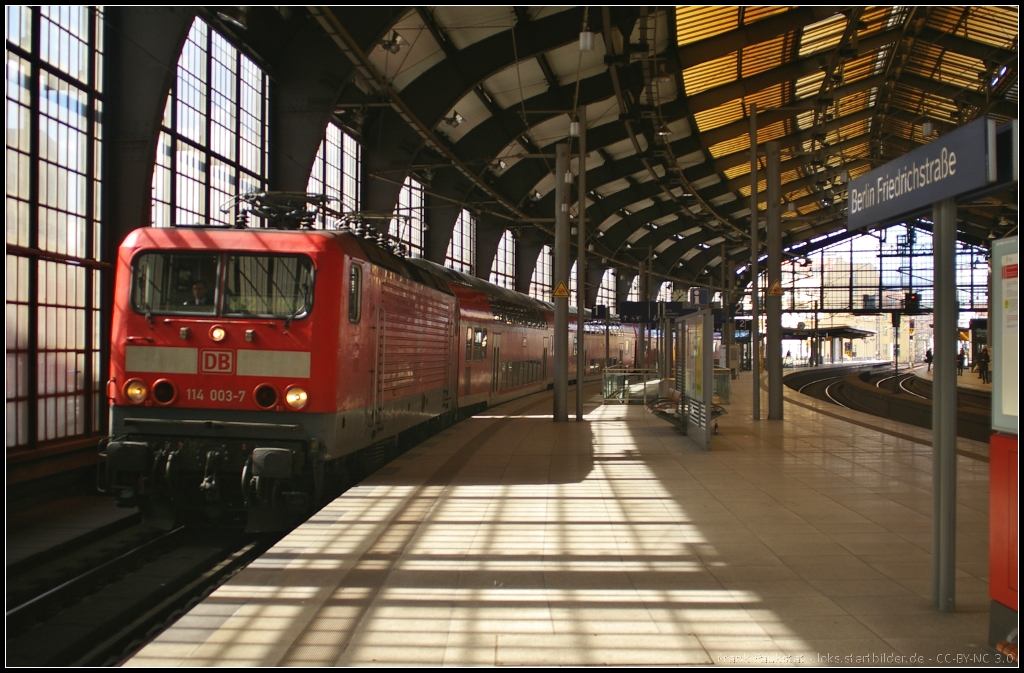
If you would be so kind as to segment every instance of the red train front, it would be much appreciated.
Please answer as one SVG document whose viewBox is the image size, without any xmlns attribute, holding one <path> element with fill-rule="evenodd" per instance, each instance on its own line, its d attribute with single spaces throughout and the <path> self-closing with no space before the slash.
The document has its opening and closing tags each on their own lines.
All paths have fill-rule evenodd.
<svg viewBox="0 0 1024 673">
<path fill-rule="evenodd" d="M 120 505 L 139 507 L 149 522 L 165 526 L 190 515 L 232 523 L 246 523 L 251 530 L 281 528 L 348 482 L 350 471 L 377 467 L 403 433 L 433 430 L 456 420 L 458 414 L 547 388 L 553 380 L 551 306 L 422 260 L 403 260 L 369 240 L 344 232 L 191 228 L 138 229 L 125 240 L 119 253 L 111 354 L 111 437 L 106 449 L 107 480 Z M 632 360 L 634 334 L 624 332 L 618 341 L 618 359 Z M 604 354 L 604 334 L 587 335 L 588 352 Z M 599 372 L 590 355 L 585 374 Z M 570 357 L 570 378 L 575 378 L 575 357 Z"/>
</svg>

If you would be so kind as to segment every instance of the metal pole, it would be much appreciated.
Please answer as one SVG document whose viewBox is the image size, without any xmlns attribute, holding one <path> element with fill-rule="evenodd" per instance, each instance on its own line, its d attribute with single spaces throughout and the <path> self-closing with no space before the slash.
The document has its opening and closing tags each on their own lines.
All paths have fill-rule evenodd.
<svg viewBox="0 0 1024 673">
<path fill-rule="evenodd" d="M 605 322 L 605 357 L 603 370 L 609 366 L 610 352 L 609 319 L 610 318 L 606 317 Z M 610 307 L 607 308 L 610 310 Z"/>
<path fill-rule="evenodd" d="M 720 266 L 722 274 L 721 303 L 723 314 L 723 320 L 721 336 L 721 352 L 725 355 L 720 360 L 720 366 L 727 369 L 729 368 L 729 326 L 730 320 L 729 297 L 727 283 L 728 275 L 728 265 L 726 261 L 726 247 L 724 242 L 721 246 L 721 259 Z"/>
<path fill-rule="evenodd" d="M 750 326 L 751 363 L 753 384 L 752 413 L 753 420 L 760 420 L 760 407 L 759 316 L 758 268 L 759 246 L 758 219 L 758 181 L 756 104 L 752 103 L 750 107 L 750 123 L 751 169 L 750 173 L 751 183 L 750 205 L 751 217 L 751 264 L 750 262 L 752 316 Z"/>
<path fill-rule="evenodd" d="M 569 248 L 570 240 L 567 193 L 570 191 L 564 177 L 568 167 L 568 157 L 569 149 L 567 143 L 559 143 L 556 147 L 555 188 L 555 239 L 553 284 L 556 289 L 561 285 L 568 289 L 569 271 Z M 558 422 L 567 422 L 568 357 L 568 297 L 553 297 L 555 312 L 554 355 L 554 376 L 553 421 Z"/>
<path fill-rule="evenodd" d="M 587 118 L 585 106 L 580 106 L 578 111 L 579 133 L 579 178 L 577 241 L 577 333 L 578 337 L 576 393 L 576 420 L 583 420 L 583 386 L 584 376 L 587 370 L 585 330 L 586 264 L 586 132 Z"/>
<path fill-rule="evenodd" d="M 641 369 L 646 369 L 647 333 L 647 322 L 641 324 L 638 337 L 638 348 L 637 367 Z M 638 285 L 640 292 L 640 301 L 645 302 L 649 301 L 647 285 L 648 285 L 648 279 L 646 259 L 640 264 Z"/>
<path fill-rule="evenodd" d="M 767 245 L 768 249 L 767 272 L 767 283 L 770 292 L 777 284 L 781 285 L 781 176 L 780 165 L 781 143 L 776 141 L 766 143 L 767 221 Z M 768 337 L 766 354 L 769 384 L 769 420 L 783 420 L 782 346 L 782 329 L 781 325 L 782 305 L 782 296 L 766 294 L 767 332 Z"/>
<path fill-rule="evenodd" d="M 932 410 L 933 448 L 933 543 L 932 584 L 933 604 L 940 612 L 952 612 L 955 608 L 957 464 L 957 392 L 956 359 L 958 308 L 956 294 L 956 253 L 957 207 L 955 198 L 948 198 L 933 204 L 934 236 L 934 337 L 935 341 Z"/>
</svg>

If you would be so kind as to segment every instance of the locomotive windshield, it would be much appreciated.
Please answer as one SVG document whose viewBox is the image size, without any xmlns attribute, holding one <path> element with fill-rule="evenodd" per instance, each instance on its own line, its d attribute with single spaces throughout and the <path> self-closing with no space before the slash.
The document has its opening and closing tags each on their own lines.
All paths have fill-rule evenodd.
<svg viewBox="0 0 1024 673">
<path fill-rule="evenodd" d="M 131 296 L 134 310 L 147 315 L 157 314 L 215 315 L 218 296 L 219 254 L 175 253 L 142 253 L 134 260 Z"/>
<path fill-rule="evenodd" d="M 226 259 L 224 316 L 252 316 L 290 319 L 301 318 L 308 314 L 312 303 L 313 269 L 309 258 L 298 256 L 249 255 L 229 255 Z"/>
<path fill-rule="evenodd" d="M 133 309 L 146 315 L 169 314 L 205 316 L 256 317 L 291 320 L 304 318 L 311 311 L 313 290 L 313 267 L 310 258 L 294 255 L 231 254 L 148 252 L 136 257 L 133 263 L 131 301 Z"/>
</svg>

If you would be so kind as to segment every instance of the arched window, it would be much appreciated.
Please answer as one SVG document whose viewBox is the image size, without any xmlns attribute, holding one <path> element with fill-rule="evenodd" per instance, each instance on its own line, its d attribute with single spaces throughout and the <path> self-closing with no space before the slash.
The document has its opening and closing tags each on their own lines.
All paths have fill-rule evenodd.
<svg viewBox="0 0 1024 673">
<path fill-rule="evenodd" d="M 361 156 L 359 143 L 333 123 L 328 123 L 324 139 L 320 145 L 311 172 L 307 186 L 307 193 L 316 194 L 323 194 L 334 200 L 328 203 L 330 208 L 346 213 L 358 211 L 360 207 L 359 182 Z M 335 229 L 340 223 L 334 218 L 330 217 L 325 218 L 321 215 L 315 224 L 317 228 Z"/>
<path fill-rule="evenodd" d="M 640 294 L 640 275 L 634 276 L 626 301 L 635 302 L 641 301 Z"/>
<path fill-rule="evenodd" d="M 577 306 L 577 264 L 574 260 L 570 269 L 569 278 L 569 285 L 568 289 L 569 293 L 569 300 L 568 302 L 569 306 Z"/>
<path fill-rule="evenodd" d="M 408 249 L 410 257 L 417 258 L 423 257 L 424 245 L 424 201 L 422 184 L 410 177 L 407 177 L 399 194 L 399 199 L 395 209 L 395 217 L 390 221 L 389 234 L 406 245 Z"/>
<path fill-rule="evenodd" d="M 673 284 L 667 281 L 662 283 L 656 298 L 656 301 L 661 302 L 672 302 Z"/>
<path fill-rule="evenodd" d="M 490 273 L 490 282 L 509 289 L 515 289 L 515 241 L 511 231 L 506 230 L 499 242 Z"/>
<path fill-rule="evenodd" d="M 109 359 L 103 325 L 109 322 L 109 312 L 104 319 L 102 287 L 113 273 L 103 256 L 102 218 L 104 191 L 100 173 L 104 149 L 102 137 L 104 55 L 102 49 L 105 24 L 102 8 L 81 6 L 7 6 L 6 213 L 6 355 L 6 444 L 9 450 L 35 449 L 53 443 L 100 435 L 106 428 L 105 364 Z"/>
<path fill-rule="evenodd" d="M 269 78 L 259 67 L 198 17 L 193 24 L 177 64 L 176 75 L 165 110 L 153 178 L 152 217 L 154 226 L 171 226 L 177 224 L 233 224 L 234 209 L 222 213 L 221 207 L 236 195 L 266 189 L 268 163 L 268 138 Z"/>
<path fill-rule="evenodd" d="M 618 313 L 615 299 L 616 295 L 616 277 L 614 268 L 605 269 L 598 291 L 596 305 L 604 305 L 608 307 L 608 313 L 613 314 Z"/>
<path fill-rule="evenodd" d="M 544 245 L 539 253 L 531 279 L 530 290 L 530 296 L 543 301 L 551 301 L 552 281 L 552 251 L 550 246 Z"/>
<path fill-rule="evenodd" d="M 473 274 L 473 266 L 475 262 L 476 242 L 476 220 L 468 210 L 463 209 L 456 220 L 446 254 L 445 266 L 464 273 Z"/>
</svg>

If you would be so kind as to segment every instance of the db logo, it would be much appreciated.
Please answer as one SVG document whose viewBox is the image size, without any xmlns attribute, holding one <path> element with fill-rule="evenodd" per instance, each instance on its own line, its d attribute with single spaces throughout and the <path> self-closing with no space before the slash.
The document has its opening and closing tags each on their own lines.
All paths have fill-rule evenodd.
<svg viewBox="0 0 1024 673">
<path fill-rule="evenodd" d="M 234 367 L 234 352 L 231 350 L 200 350 L 201 370 L 204 373 L 227 374 L 233 373 Z"/>
</svg>

